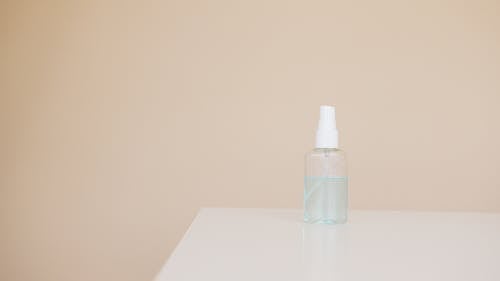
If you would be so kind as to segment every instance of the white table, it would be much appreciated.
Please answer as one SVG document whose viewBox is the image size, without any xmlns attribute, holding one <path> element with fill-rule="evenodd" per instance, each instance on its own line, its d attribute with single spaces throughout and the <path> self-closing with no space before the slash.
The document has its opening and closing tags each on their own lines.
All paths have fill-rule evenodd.
<svg viewBox="0 0 500 281">
<path fill-rule="evenodd" d="M 309 225 L 301 222 L 302 211 L 298 210 L 268 209 L 202 209 L 169 259 L 156 277 L 156 281 L 196 281 L 200 280 L 227 281 L 263 281 L 326 280 L 353 281 L 382 280 L 386 281 L 429 280 L 478 281 L 483 280 L 500 281 L 500 213 L 430 212 L 370 211 L 350 211 L 348 224 L 342 225 Z"/>
</svg>

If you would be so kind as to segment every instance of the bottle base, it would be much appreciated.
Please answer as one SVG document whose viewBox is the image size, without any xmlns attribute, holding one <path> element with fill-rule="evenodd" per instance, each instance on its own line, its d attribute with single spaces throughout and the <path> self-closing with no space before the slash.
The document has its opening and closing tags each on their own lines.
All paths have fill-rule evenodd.
<svg viewBox="0 0 500 281">
<path fill-rule="evenodd" d="M 313 224 L 325 224 L 329 225 L 344 224 L 347 222 L 347 219 L 340 219 L 336 220 L 330 219 L 316 219 L 304 218 L 304 222 L 306 223 Z"/>
</svg>

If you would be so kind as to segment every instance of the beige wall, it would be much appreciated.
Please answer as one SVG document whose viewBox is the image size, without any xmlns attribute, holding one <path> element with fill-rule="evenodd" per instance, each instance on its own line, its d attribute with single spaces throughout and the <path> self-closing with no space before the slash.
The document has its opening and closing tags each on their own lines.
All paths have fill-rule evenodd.
<svg viewBox="0 0 500 281">
<path fill-rule="evenodd" d="M 2 25 L 2 70 L 6 69 L 0 103 L 1 115 L 1 182 L 2 245 L 1 280 L 47 281 L 68 280 L 150 280 L 178 241 L 200 206 L 301 208 L 303 153 L 312 148 L 319 104 L 336 104 L 342 146 L 348 153 L 350 164 L 350 203 L 352 208 L 480 211 L 500 211 L 500 2 L 483 0 L 453 1 L 284 1 L 54 1 L 3 1 L 2 21 L 8 20 L 7 30 Z"/>
</svg>

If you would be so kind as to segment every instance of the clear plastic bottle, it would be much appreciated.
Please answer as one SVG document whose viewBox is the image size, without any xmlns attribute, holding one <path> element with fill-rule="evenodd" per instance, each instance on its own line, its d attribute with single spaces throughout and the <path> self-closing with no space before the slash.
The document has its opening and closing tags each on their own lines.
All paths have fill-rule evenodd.
<svg viewBox="0 0 500 281">
<path fill-rule="evenodd" d="M 306 154 L 305 164 L 304 195 L 304 221 L 310 223 L 338 224 L 347 222 L 348 194 L 348 187 L 347 166 L 345 153 L 338 148 L 338 132 L 336 128 L 335 115 L 335 108 L 330 106 L 320 106 L 320 119 L 316 139 L 316 148 Z"/>
</svg>

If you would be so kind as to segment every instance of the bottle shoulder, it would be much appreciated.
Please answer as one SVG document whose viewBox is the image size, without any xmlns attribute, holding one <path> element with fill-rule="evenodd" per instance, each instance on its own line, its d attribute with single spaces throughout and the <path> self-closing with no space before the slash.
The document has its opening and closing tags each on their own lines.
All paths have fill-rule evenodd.
<svg viewBox="0 0 500 281">
<path fill-rule="evenodd" d="M 306 153 L 306 156 L 326 156 L 324 155 L 332 156 L 346 157 L 346 152 L 343 150 L 336 148 L 314 148 L 314 149 Z"/>
<path fill-rule="evenodd" d="M 347 160 L 345 152 L 339 149 L 314 149 L 306 154 L 305 158 L 305 162 L 306 176 L 347 176 Z"/>
<path fill-rule="evenodd" d="M 328 161 L 332 161 L 340 163 L 341 162 L 346 162 L 347 158 L 346 154 L 343 150 L 337 149 L 322 149 L 324 148 L 318 149 L 317 148 L 310 151 L 306 153 L 305 158 L 307 162 L 314 161 L 320 161 L 320 162 L 328 160 Z"/>
</svg>

